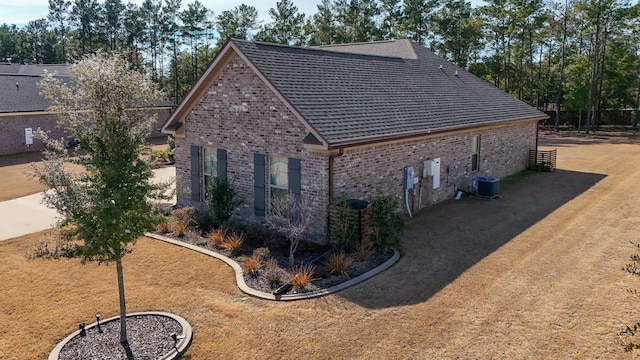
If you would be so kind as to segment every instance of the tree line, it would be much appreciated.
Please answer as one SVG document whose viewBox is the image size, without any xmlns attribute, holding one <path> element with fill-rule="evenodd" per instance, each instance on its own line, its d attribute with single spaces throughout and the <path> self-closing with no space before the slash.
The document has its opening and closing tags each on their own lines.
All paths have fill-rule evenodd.
<svg viewBox="0 0 640 360">
<path fill-rule="evenodd" d="M 621 0 L 485 0 L 483 5 L 475 7 L 465 0 L 321 0 L 314 14 L 302 14 L 291 0 L 279 0 L 269 11 L 270 20 L 262 23 L 255 7 L 244 4 L 215 14 L 197 0 L 182 7 L 182 0 L 145 0 L 140 6 L 120 0 L 49 0 L 48 18 L 34 20 L 22 27 L 4 24 L 0 26 L 0 60 L 24 63 L 61 63 L 73 61 L 96 50 L 125 52 L 132 64 L 160 85 L 175 102 L 179 101 L 225 41 L 230 37 L 304 46 L 409 38 L 529 104 L 545 111 L 556 111 L 556 126 L 560 124 L 559 111 L 578 112 L 584 128 L 591 129 L 600 123 L 604 111 L 634 110 L 636 120 L 640 103 L 640 5 Z"/>
</svg>

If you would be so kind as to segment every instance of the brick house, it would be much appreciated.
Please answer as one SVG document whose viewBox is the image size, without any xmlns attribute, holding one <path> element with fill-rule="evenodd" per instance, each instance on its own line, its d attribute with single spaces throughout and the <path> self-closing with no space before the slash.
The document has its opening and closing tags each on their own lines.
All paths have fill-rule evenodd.
<svg viewBox="0 0 640 360">
<path fill-rule="evenodd" d="M 51 138 L 65 138 L 69 135 L 56 126 L 57 117 L 55 113 L 48 111 L 50 104 L 41 94 L 37 85 L 46 71 L 55 74 L 64 81 L 68 76 L 68 66 L 64 64 L 28 65 L 5 63 L 0 63 L 0 155 L 4 155 L 32 151 L 41 151 L 44 147 L 41 141 L 29 138 L 28 134 L 34 132 L 39 128 L 46 130 Z M 160 126 L 169 116 L 172 104 L 160 104 L 154 111 L 158 111 L 158 122 L 151 137 L 166 136 L 160 132 Z"/>
<path fill-rule="evenodd" d="M 225 44 L 163 126 L 163 131 L 176 137 L 176 164 L 179 205 L 201 205 L 204 199 L 204 187 L 209 177 L 223 176 L 228 178 L 244 201 L 236 215 L 258 220 L 269 211 L 270 198 L 287 191 L 299 194 L 318 218 L 316 233 L 323 235 L 330 198 L 344 193 L 350 198 L 369 200 L 378 195 L 389 194 L 406 197 L 412 212 L 452 197 L 457 189 L 470 186 L 472 178 L 484 175 L 501 178 L 528 167 L 528 151 L 537 147 L 537 122 L 547 116 L 420 46 L 407 40 L 303 48 L 231 39 Z M 428 176 L 422 176 L 427 159 L 429 167 L 439 160 L 439 166 Z M 405 169 L 410 166 L 415 170 L 411 175 L 411 184 L 405 187 Z"/>
</svg>

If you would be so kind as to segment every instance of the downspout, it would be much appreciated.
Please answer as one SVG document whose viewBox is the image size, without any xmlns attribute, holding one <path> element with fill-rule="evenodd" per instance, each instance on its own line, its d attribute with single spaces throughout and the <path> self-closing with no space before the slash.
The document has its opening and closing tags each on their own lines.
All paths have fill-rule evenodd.
<svg viewBox="0 0 640 360">
<path fill-rule="evenodd" d="M 330 202 L 331 202 L 334 196 L 334 159 L 344 155 L 344 150 L 341 146 L 337 154 L 329 155 L 328 172 L 328 198 L 329 202 L 328 206 L 330 206 Z M 330 216 L 327 216 L 327 232 L 330 228 Z M 329 214 L 329 209 L 327 209 L 327 214 Z"/>
<path fill-rule="evenodd" d="M 536 124 L 536 131 L 535 148 L 535 158 L 537 162 L 538 150 L 539 126 L 539 121 L 537 121 Z"/>
<path fill-rule="evenodd" d="M 343 148 L 339 148 L 339 152 L 337 154 L 333 154 L 329 156 L 328 173 L 328 180 L 329 184 L 328 192 L 328 196 L 330 200 L 333 198 L 334 194 L 334 159 L 344 155 L 344 150 Z"/>
</svg>

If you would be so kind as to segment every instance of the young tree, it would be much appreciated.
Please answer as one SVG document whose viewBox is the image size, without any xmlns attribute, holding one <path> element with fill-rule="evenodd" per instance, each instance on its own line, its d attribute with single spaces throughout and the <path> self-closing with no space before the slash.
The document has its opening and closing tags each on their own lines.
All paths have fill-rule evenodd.
<svg viewBox="0 0 640 360">
<path fill-rule="evenodd" d="M 87 170 L 79 174 L 66 171 L 62 165 L 70 159 L 62 141 L 48 138 L 43 131 L 39 134 L 48 144 L 43 165 L 34 165 L 35 176 L 51 190 L 44 193 L 44 200 L 47 205 L 57 210 L 60 216 L 61 236 L 39 248 L 35 255 L 52 258 L 80 258 L 82 262 L 116 263 L 120 311 L 120 341 L 127 351 L 126 308 L 122 262 L 123 257 L 132 251 L 132 247 L 138 237 L 150 230 L 160 221 L 149 200 L 164 198 L 165 185 L 154 185 L 149 182 L 153 175 L 150 164 L 141 159 L 155 117 L 141 109 L 158 101 L 161 97 L 154 85 L 142 75 L 130 69 L 128 64 L 119 57 L 98 54 L 87 57 L 70 67 L 69 74 L 72 82 L 65 83 L 53 76 L 45 77 L 38 85 L 52 105 L 50 109 L 59 115 L 58 124 L 69 131 L 79 140 L 85 155 L 72 160 Z"/>
<path fill-rule="evenodd" d="M 270 226 L 285 235 L 289 241 L 289 266 L 293 267 L 295 263 L 295 253 L 301 240 L 314 221 L 310 209 L 311 200 L 308 198 L 301 199 L 297 194 L 290 192 L 285 195 L 272 199 L 270 212 L 265 219 Z"/>
</svg>

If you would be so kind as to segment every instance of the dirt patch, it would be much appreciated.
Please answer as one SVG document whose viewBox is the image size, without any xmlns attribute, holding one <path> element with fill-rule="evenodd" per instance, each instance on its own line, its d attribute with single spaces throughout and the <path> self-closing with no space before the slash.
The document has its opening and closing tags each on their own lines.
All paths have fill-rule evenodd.
<svg viewBox="0 0 640 360">
<path fill-rule="evenodd" d="M 627 289 L 640 289 L 640 283 L 620 269 L 636 250 L 628 241 L 638 241 L 640 225 L 640 166 L 640 144 L 632 137 L 605 139 L 577 136 L 547 139 L 543 133 L 540 144 L 558 149 L 558 170 L 552 173 L 527 172 L 520 177 L 501 182 L 501 198 L 494 201 L 470 199 L 451 201 L 421 211 L 410 221 L 403 237 L 403 258 L 386 272 L 342 292 L 321 298 L 290 303 L 274 302 L 247 297 L 236 288 L 232 270 L 224 263 L 184 249 L 143 238 L 125 259 L 125 280 L 129 311 L 160 310 L 180 314 L 194 326 L 195 339 L 185 359 L 328 358 L 371 359 L 405 358 L 424 359 L 621 359 L 637 357 L 623 352 L 618 332 L 638 320 L 637 299 Z M 76 261 L 27 261 L 24 256 L 41 235 L 31 235 L 0 243 L 0 272 L 4 290 L 0 294 L 0 359 L 42 359 L 58 341 L 77 328 L 79 322 L 90 321 L 97 310 L 107 317 L 119 313 L 114 267 L 82 266 Z"/>
</svg>

